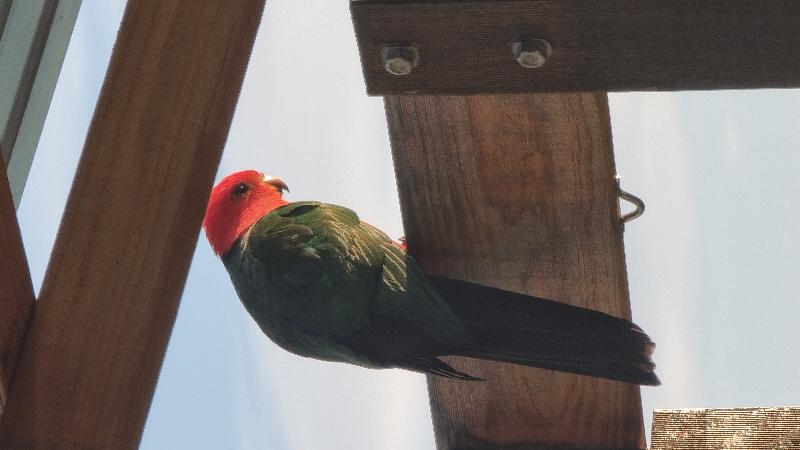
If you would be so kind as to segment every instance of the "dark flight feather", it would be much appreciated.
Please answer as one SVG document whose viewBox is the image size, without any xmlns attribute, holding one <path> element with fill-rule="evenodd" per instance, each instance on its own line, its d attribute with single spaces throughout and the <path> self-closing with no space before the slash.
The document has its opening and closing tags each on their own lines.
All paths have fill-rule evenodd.
<svg viewBox="0 0 800 450">
<path fill-rule="evenodd" d="M 639 327 L 629 321 L 592 310 L 458 280 L 429 276 L 429 280 L 474 338 L 470 344 L 456 351 L 457 355 L 487 359 L 549 369 L 614 379 L 644 385 L 659 385 L 660 381 L 654 373 L 655 365 L 650 358 L 656 345 Z"/>
</svg>

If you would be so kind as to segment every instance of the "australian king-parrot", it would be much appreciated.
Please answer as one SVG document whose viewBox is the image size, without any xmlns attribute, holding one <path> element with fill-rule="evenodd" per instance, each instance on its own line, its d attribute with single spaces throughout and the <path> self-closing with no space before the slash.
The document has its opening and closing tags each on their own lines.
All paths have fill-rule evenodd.
<svg viewBox="0 0 800 450">
<path fill-rule="evenodd" d="M 401 245 L 376 228 L 364 222 L 349 208 L 312 201 L 287 202 L 282 196 L 287 187 L 282 180 L 253 171 L 241 171 L 225 177 L 212 190 L 204 222 L 207 237 L 215 253 L 221 257 L 241 301 L 265 334 L 279 346 L 297 355 L 373 368 L 399 368 L 463 380 L 478 380 L 438 359 L 449 354 L 594 376 L 644 385 L 659 385 L 650 356 L 655 345 L 636 324 L 600 312 L 463 281 L 427 275 Z"/>
</svg>

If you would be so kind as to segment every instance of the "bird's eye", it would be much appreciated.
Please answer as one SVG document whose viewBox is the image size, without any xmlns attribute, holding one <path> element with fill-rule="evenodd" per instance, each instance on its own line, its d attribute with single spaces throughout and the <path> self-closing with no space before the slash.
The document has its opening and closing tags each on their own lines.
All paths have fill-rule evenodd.
<svg viewBox="0 0 800 450">
<path fill-rule="evenodd" d="M 249 185 L 245 183 L 240 183 L 234 187 L 233 192 L 234 196 L 239 197 L 243 197 L 247 195 L 249 193 L 251 189 L 250 185 Z"/>
</svg>

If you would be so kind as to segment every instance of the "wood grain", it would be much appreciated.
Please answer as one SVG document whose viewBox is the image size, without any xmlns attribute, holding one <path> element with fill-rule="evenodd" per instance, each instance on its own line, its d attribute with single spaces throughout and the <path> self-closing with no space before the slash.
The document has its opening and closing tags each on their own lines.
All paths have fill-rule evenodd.
<svg viewBox="0 0 800 450">
<path fill-rule="evenodd" d="M 0 429 L 0 448 L 93 449 L 134 449 L 138 445 L 214 177 L 229 128 L 264 5 L 264 0 L 231 0 L 227 2 L 198 2 L 194 0 L 129 0 L 69 198 Z"/>
<path fill-rule="evenodd" d="M 450 97 L 427 96 L 387 96 L 386 107 L 408 247 L 429 273 L 454 277 L 592 308 L 625 318 L 631 317 L 616 189 L 607 100 L 605 94 L 534 95 Z M 645 448 L 639 388 L 630 384 L 468 359 L 450 359 L 456 367 L 487 380 L 479 384 L 432 378 L 428 380 L 436 439 L 439 449 L 502 449 Z"/>
<path fill-rule="evenodd" d="M 359 45 L 368 92 L 372 95 L 403 94 L 458 94 L 544 92 L 777 88 L 800 87 L 800 59 L 796 56 L 800 43 L 800 2 L 793 0 L 575 0 L 484 0 L 480 1 L 434 0 L 351 0 L 351 9 Z M 385 44 L 412 42 L 419 47 L 420 61 L 414 72 L 406 76 L 394 76 L 384 71 L 380 51 Z M 512 42 L 524 34 L 548 40 L 554 51 L 544 66 L 538 69 L 526 69 L 517 64 L 511 49 Z"/>
<path fill-rule="evenodd" d="M 731 408 L 709 409 L 660 410 L 654 411 L 652 434 L 652 450 L 685 449 L 705 450 L 720 449 L 775 450 L 782 449 L 800 449 L 800 407 L 781 407 L 779 408 Z"/>
<path fill-rule="evenodd" d="M 9 386 L 17 358 L 34 304 L 35 298 L 27 262 L 4 165 L 2 158 L 0 158 L 0 417 L 2 415 L 7 398 Z"/>
</svg>

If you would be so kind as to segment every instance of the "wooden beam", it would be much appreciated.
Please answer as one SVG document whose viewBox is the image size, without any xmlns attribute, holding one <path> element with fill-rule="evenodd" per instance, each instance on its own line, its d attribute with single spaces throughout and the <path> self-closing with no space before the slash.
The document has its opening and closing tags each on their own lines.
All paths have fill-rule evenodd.
<svg viewBox="0 0 800 450">
<path fill-rule="evenodd" d="M 800 449 L 800 407 L 781 407 L 779 408 L 739 408 L 660 410 L 654 411 L 651 450 L 686 449 L 706 450 L 736 448 L 755 450 L 778 449 Z"/>
<path fill-rule="evenodd" d="M 631 317 L 606 94 L 537 95 L 448 97 L 432 96 L 387 96 L 386 108 L 406 234 L 410 251 L 429 273 L 464 279 L 600 310 L 620 317 Z M 456 367 L 487 380 L 481 383 L 468 383 L 433 377 L 428 379 L 438 449 L 645 448 L 639 386 L 587 377 L 467 359 L 450 359 Z"/>
<path fill-rule="evenodd" d="M 194 0 L 129 0 L 40 295 L 0 428 L 0 449 L 35 448 L 61 449 L 84 448 L 133 449 L 138 445 L 200 227 L 210 189 L 224 145 L 264 5 L 264 0 L 232 0 L 225 2 L 198 2 Z"/>
<path fill-rule="evenodd" d="M 3 30 L 9 14 L 11 6 L 13 0 L 0 0 L 0 35 L 2 35 Z"/>
<path fill-rule="evenodd" d="M 459 94 L 541 92 L 783 88 L 800 86 L 800 58 L 796 57 L 800 42 L 800 2 L 793 0 L 761 1 L 757 0 L 573 0 L 351 0 L 351 7 L 368 93 L 372 95 L 405 94 Z M 384 68 L 381 52 L 385 44 L 414 43 L 419 50 L 419 64 L 410 74 L 403 76 L 390 75 Z M 543 66 L 537 69 L 521 67 L 512 51 L 512 42 L 524 35 L 544 39 L 551 43 L 552 53 Z"/>
<path fill-rule="evenodd" d="M 8 175 L 15 206 L 19 204 L 61 68 L 81 4 L 81 0 L 0 0 L 0 92 L 4 93 L 0 98 L 0 143 L 4 148 L 3 158 L 6 163 Z"/>
<path fill-rule="evenodd" d="M 35 301 L 33 288 L 18 224 L 2 158 L 0 158 L 0 256 L 0 316 L 0 417 L 2 415 L 8 394 L 8 390 L 15 365 Z"/>
</svg>

